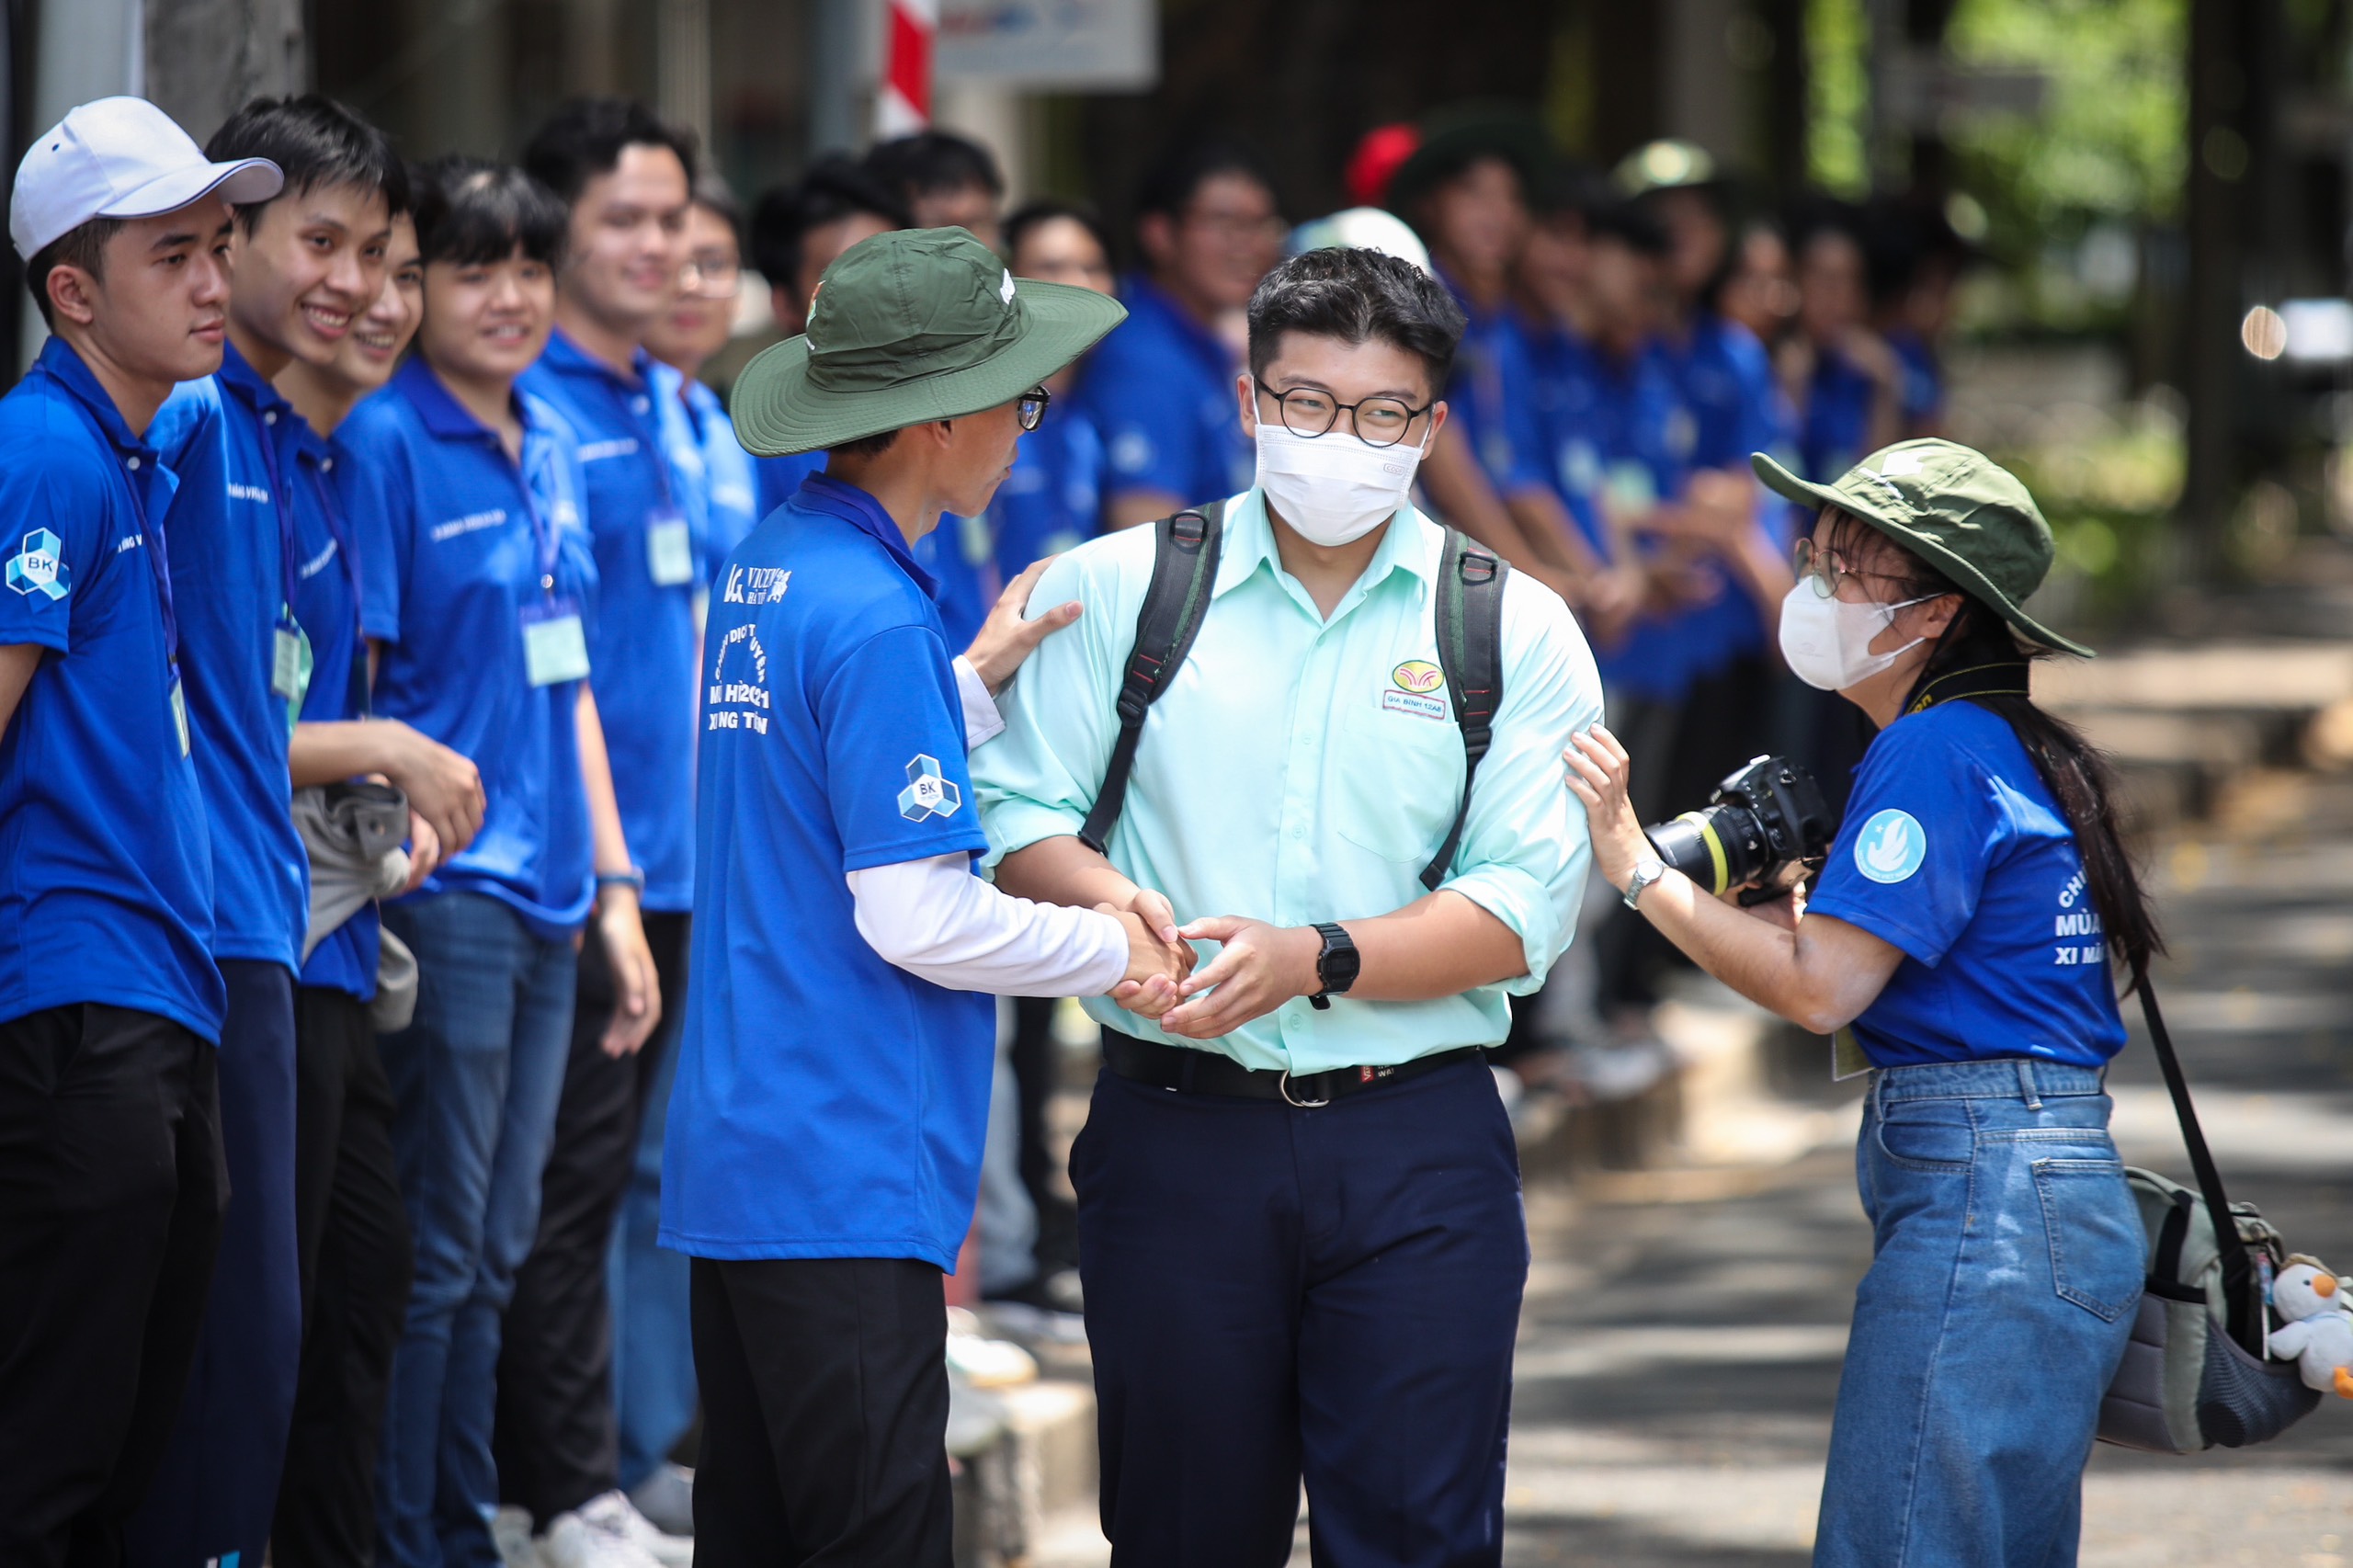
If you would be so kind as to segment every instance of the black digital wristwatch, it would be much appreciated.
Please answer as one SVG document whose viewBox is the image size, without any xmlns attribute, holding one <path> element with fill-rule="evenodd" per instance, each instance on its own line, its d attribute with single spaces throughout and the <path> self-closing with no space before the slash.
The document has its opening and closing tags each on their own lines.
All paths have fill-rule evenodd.
<svg viewBox="0 0 2353 1568">
<path fill-rule="evenodd" d="M 1338 924 L 1326 922 L 1313 926 L 1324 941 L 1316 960 L 1316 971 L 1322 990 L 1307 999 L 1316 1010 L 1328 1010 L 1333 996 L 1347 994 L 1359 975 L 1362 957 L 1347 932 Z"/>
</svg>

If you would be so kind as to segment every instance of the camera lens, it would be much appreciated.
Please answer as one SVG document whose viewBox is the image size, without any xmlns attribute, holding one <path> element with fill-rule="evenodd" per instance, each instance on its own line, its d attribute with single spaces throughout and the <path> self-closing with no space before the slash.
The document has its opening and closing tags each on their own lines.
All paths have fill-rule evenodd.
<svg viewBox="0 0 2353 1568">
<path fill-rule="evenodd" d="M 1754 810 L 1734 804 L 1718 804 L 1692 812 L 1645 830 L 1662 862 L 1678 870 L 1713 895 L 1753 880 L 1764 870 L 1771 856 L 1765 826 Z"/>
</svg>

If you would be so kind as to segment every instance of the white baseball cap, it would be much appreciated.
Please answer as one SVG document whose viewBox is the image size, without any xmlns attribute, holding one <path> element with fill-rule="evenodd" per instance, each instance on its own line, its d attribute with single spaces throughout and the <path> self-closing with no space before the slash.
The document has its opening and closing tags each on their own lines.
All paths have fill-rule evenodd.
<svg viewBox="0 0 2353 1568">
<path fill-rule="evenodd" d="M 1434 273 L 1427 248 L 1409 224 L 1396 215 L 1377 208 L 1361 207 L 1343 210 L 1302 223 L 1290 232 L 1286 253 L 1293 257 L 1310 251 L 1327 248 L 1362 248 L 1380 252 L 1408 261 L 1426 273 Z"/>
<path fill-rule="evenodd" d="M 215 193 L 237 204 L 271 199 L 284 185 L 280 168 L 265 158 L 212 163 L 186 131 L 153 104 L 134 97 L 110 97 L 78 106 L 33 143 L 16 173 L 9 219 L 10 235 L 20 256 L 28 260 L 54 241 L 94 218 L 136 219 L 171 212 Z"/>
</svg>

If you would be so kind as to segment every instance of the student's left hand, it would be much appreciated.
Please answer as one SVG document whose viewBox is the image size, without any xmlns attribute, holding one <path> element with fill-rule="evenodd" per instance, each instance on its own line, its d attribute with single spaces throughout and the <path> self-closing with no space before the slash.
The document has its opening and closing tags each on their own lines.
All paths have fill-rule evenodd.
<svg viewBox="0 0 2353 1568">
<path fill-rule="evenodd" d="M 1566 785 L 1586 806 L 1596 869 L 1615 888 L 1622 892 L 1631 879 L 1636 862 L 1651 850 L 1628 795 L 1631 759 L 1622 744 L 1604 726 L 1597 724 L 1573 737 L 1572 745 L 1563 755 L 1567 767 Z"/>
<path fill-rule="evenodd" d="M 1049 635 L 1073 624 L 1082 614 L 1082 606 L 1074 600 L 1047 611 L 1033 620 L 1025 617 L 1035 585 L 1054 558 L 1051 556 L 1031 564 L 1006 587 L 965 655 L 992 696 L 1000 694 L 1024 662 Z"/>
<path fill-rule="evenodd" d="M 639 1051 L 661 1020 L 662 1000 L 656 971 L 644 934 L 639 905 L 633 891 L 609 886 L 600 892 L 596 921 L 614 982 L 615 1007 L 599 1044 L 604 1054 L 618 1059 Z"/>
<path fill-rule="evenodd" d="M 1211 940 L 1223 944 L 1218 955 L 1177 986 L 1180 1002 L 1159 1019 L 1160 1028 L 1170 1034 L 1199 1040 L 1220 1039 L 1296 997 L 1315 994 L 1322 987 L 1315 967 L 1323 938 L 1311 927 L 1278 927 L 1262 921 L 1235 916 L 1198 919 L 1179 929 L 1186 940 Z"/>
</svg>

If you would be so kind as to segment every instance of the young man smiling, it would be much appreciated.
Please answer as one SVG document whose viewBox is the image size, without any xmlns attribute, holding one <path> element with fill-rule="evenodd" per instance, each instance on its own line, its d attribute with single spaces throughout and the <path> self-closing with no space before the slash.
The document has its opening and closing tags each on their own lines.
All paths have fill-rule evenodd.
<svg viewBox="0 0 2353 1568">
<path fill-rule="evenodd" d="M 642 339 L 671 305 L 687 254 L 695 151 L 690 141 L 631 101 L 599 97 L 563 107 L 525 148 L 524 167 L 568 204 L 571 216 L 548 348 L 517 386 L 552 405 L 575 432 L 598 582 L 589 667 L 623 827 L 637 863 L 634 878 L 654 976 L 617 976 L 596 944 L 584 950 L 555 1140 L 544 1172 L 539 1235 L 516 1280 L 500 1364 L 497 1449 L 502 1494 L 529 1510 L 541 1531 L 574 1513 L 611 1542 L 612 1568 L 645 1568 L 645 1549 L 682 1562 L 688 1544 L 653 1531 L 620 1490 L 607 1257 L 646 1102 L 677 1030 L 693 893 L 692 808 L 699 602 L 708 575 L 702 539 L 709 510 L 665 454 L 662 405 L 678 397 L 679 373 L 648 355 Z M 656 981 L 665 1021 L 645 1036 L 630 1000 L 644 983 Z"/>
<path fill-rule="evenodd" d="M 0 1561 L 44 1567 L 119 1558 L 123 1527 L 163 1449 L 194 1353 L 226 1194 L 215 1073 L 225 997 L 211 950 L 212 884 L 203 802 L 189 745 L 162 527 L 175 482 L 147 436 L 174 384 L 219 369 L 228 297 L 231 202 L 263 200 L 278 189 L 279 171 L 262 160 L 215 165 L 154 105 L 120 97 L 80 106 L 36 141 L 16 172 L 9 231 L 51 336 L 29 372 L 0 403 L 0 509 L 11 530 L 0 610 L 0 841 L 9 846 L 0 916 Z"/>
<path fill-rule="evenodd" d="M 1368 250 L 1304 254 L 1270 272 L 1249 303 L 1250 369 L 1236 380 L 1240 421 L 1257 447 L 1257 484 L 1222 505 L 1221 553 L 1189 654 L 1162 679 L 1116 824 L 1089 824 L 1120 726 L 1117 710 L 1161 530 L 1135 529 L 1078 546 L 1040 579 L 1047 603 L 1077 597 L 1086 615 L 1029 663 L 1005 734 L 975 754 L 973 770 L 1000 889 L 1052 903 L 1129 908 L 1164 894 L 1185 940 L 1221 944 L 1155 1024 L 1089 1002 L 1105 1032 L 1106 1067 L 1070 1164 L 1079 1204 L 1081 1272 L 1100 1408 L 1103 1526 L 1122 1565 L 1278 1564 L 1289 1558 L 1303 1472 L 1318 1562 L 1461 1568 L 1500 1562 L 1503 1463 L 1513 1344 L 1528 1256 L 1512 1132 L 1480 1050 L 1505 1038 L 1510 995 L 1532 991 L 1567 944 L 1587 861 L 1586 829 L 1551 794 L 1552 751 L 1601 711 L 1593 659 L 1560 599 L 1517 573 L 1499 587 L 1493 641 L 1503 691 L 1473 790 L 1439 642 L 1438 602 L 1480 580 L 1406 494 L 1449 411 L 1438 399 L 1463 321 L 1441 285 L 1409 263 Z M 1466 668 L 1465 693 L 1493 684 Z"/>
<path fill-rule="evenodd" d="M 302 421 L 269 381 L 291 361 L 330 361 L 383 286 L 392 213 L 408 200 L 404 170 L 384 135 L 323 97 L 252 101 L 214 133 L 207 151 L 216 160 L 265 158 L 286 171 L 283 193 L 237 208 L 225 348 L 219 374 L 180 387 L 159 413 L 152 437 L 181 481 L 165 520 L 194 757 L 209 818 L 216 909 L 213 947 L 228 992 L 220 1074 L 223 1134 L 233 1191 L 194 1374 L 164 1464 L 130 1536 L 132 1560 L 165 1568 L 240 1552 L 257 1562 L 268 1535 L 293 1400 L 302 1323 L 294 1204 L 296 1142 L 294 986 L 309 917 L 307 857 L 291 820 L 289 745 L 312 670 L 310 642 L 292 612 L 299 562 L 296 514 L 313 492 L 296 480 Z"/>
</svg>

